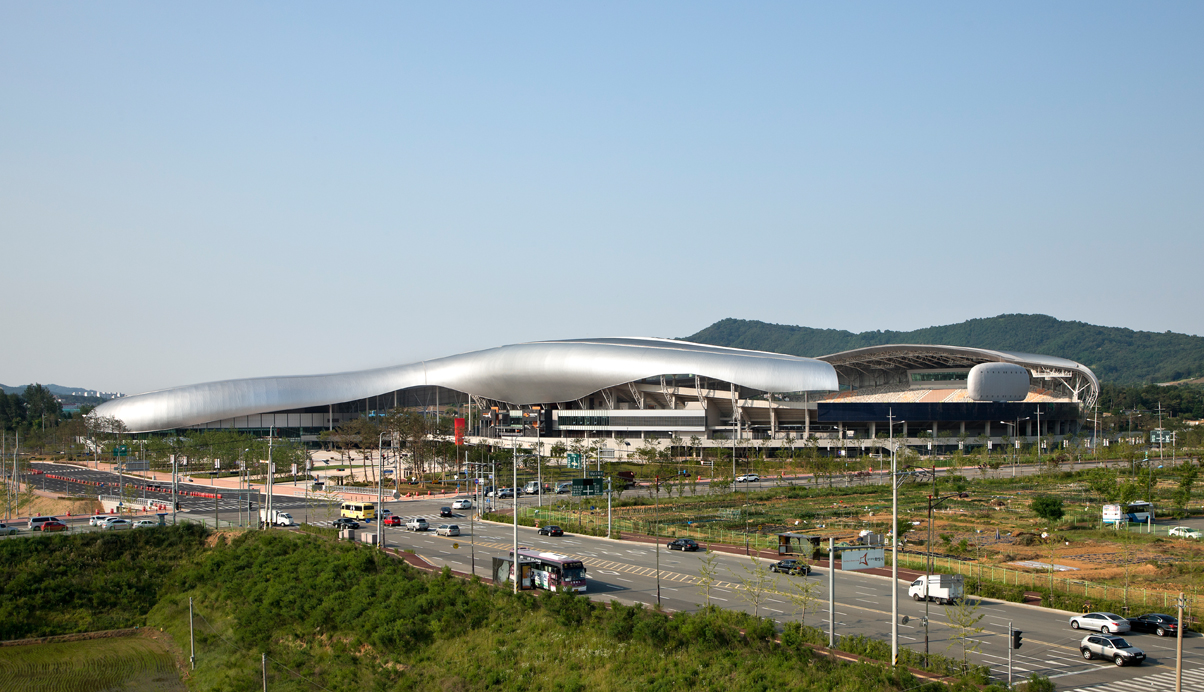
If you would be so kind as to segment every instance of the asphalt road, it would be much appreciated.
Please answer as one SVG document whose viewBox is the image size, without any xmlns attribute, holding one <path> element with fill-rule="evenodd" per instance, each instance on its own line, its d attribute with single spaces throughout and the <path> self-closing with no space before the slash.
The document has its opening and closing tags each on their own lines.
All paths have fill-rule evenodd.
<svg viewBox="0 0 1204 692">
<path fill-rule="evenodd" d="M 1013 652 L 1013 674 L 1020 679 L 1034 672 L 1054 678 L 1061 690 L 1155 675 L 1174 668 L 1174 640 L 1141 633 L 1126 635 L 1149 656 L 1146 665 L 1117 669 L 1112 663 L 1082 660 L 1077 647 L 1085 632 L 1070 629 L 1067 614 L 1026 605 L 984 599 L 981 604 L 983 614 L 980 653 L 969 656 L 976 662 L 989 665 L 999 679 L 1007 678 L 1007 623 L 1024 632 L 1022 649 Z M 652 605 L 657 602 L 657 551 L 653 545 L 572 535 L 556 538 L 538 536 L 534 528 L 518 527 L 520 545 L 548 549 L 582 558 L 589 569 L 588 594 L 591 598 Z M 422 500 L 385 504 L 401 517 L 424 516 L 433 526 L 454 521 L 465 534 L 457 538 L 437 537 L 433 531 L 418 533 L 387 527 L 387 545 L 411 549 L 437 566 L 448 565 L 457 571 L 472 572 L 472 553 L 476 558 L 476 574 L 488 578 L 492 557 L 506 557 L 510 549 L 513 527 L 491 523 L 474 524 L 463 511 L 453 520 L 438 518 L 439 501 Z M 888 642 L 890 634 L 890 578 L 838 570 L 836 577 L 836 634 L 861 634 Z M 667 551 L 662 544 L 659 552 L 661 605 L 669 610 L 688 611 L 697 609 L 702 598 L 696 583 L 703 554 Z M 751 558 L 718 552 L 722 585 L 711 593 L 718 606 L 752 612 L 752 606 L 743 600 L 740 576 Z M 924 604 L 911 601 L 906 594 L 906 582 L 900 582 L 899 612 L 911 620 L 900 628 L 900 645 L 922 651 L 924 646 Z M 953 641 L 944 607 L 929 603 L 929 651 L 950 655 L 960 655 L 948 648 Z M 817 583 L 817 608 L 807 614 L 808 625 L 827 627 L 827 570 L 818 568 L 811 577 L 779 576 L 782 591 L 790 579 L 809 579 Z M 1184 670 L 1204 669 L 1204 637 L 1190 636 L 1184 640 Z M 790 602 L 781 595 L 769 597 L 761 606 L 761 613 L 783 622 L 794 618 Z"/>
<path fill-rule="evenodd" d="M 1018 680 L 1033 672 L 1052 677 L 1064 691 L 1108 683 L 1110 689 L 1127 680 L 1145 689 L 1161 689 L 1163 674 L 1174 669 L 1174 640 L 1141 633 L 1125 635 L 1148 655 L 1145 666 L 1117 669 L 1111 663 L 1082 661 L 1077 646 L 1084 633 L 1068 627 L 1068 614 L 1019 604 L 984 599 L 980 652 L 969 655 L 975 662 L 990 665 L 997 678 L 1007 678 L 1007 623 L 1024 632 L 1024 646 L 1013 654 L 1013 672 Z M 659 556 L 659 597 L 663 608 L 679 611 L 696 610 L 703 599 L 696 585 L 702 554 L 654 549 L 653 545 L 572 535 L 556 538 L 538 536 L 533 528 L 519 526 L 519 545 L 553 550 L 583 558 L 589 571 L 588 594 L 590 598 L 653 605 L 658 599 L 657 565 Z M 505 525 L 472 522 L 468 512 L 458 511 L 454 519 L 438 519 L 438 508 L 451 502 L 445 499 L 390 501 L 385 506 L 404 519 L 425 516 L 433 527 L 443 523 L 458 523 L 464 535 L 457 538 L 437 537 L 433 531 L 418 533 L 386 527 L 386 542 L 391 546 L 411 549 L 434 564 L 470 573 L 475 553 L 475 573 L 488 578 L 492 557 L 508 555 L 513 529 Z M 854 572 L 836 572 L 836 633 L 890 639 L 890 579 Z M 751 558 L 719 552 L 720 580 L 711 597 L 721 607 L 752 611 L 752 606 L 742 598 L 741 577 Z M 924 650 L 923 605 L 906 598 L 906 583 L 900 582 L 899 612 L 911 620 L 900 628 L 900 645 Z M 329 504 L 278 495 L 274 505 L 293 514 L 295 520 L 327 525 L 334 515 Z M 943 606 L 929 604 L 929 651 L 957 656 Z M 809 579 L 817 583 L 817 603 L 807 616 L 808 624 L 827 628 L 827 571 L 819 567 L 811 577 L 780 576 L 781 590 L 789 579 Z M 1184 640 L 1184 670 L 1204 676 L 1204 638 L 1192 635 Z M 781 621 L 793 619 L 791 603 L 781 595 L 770 595 L 761 606 L 761 613 Z M 59 475 L 113 482 L 115 474 L 59 465 L 36 465 Z M 213 499 L 180 498 L 188 517 L 213 523 Z M 221 524 L 237 523 L 237 499 L 225 498 L 217 502 Z M 56 492 L 68 492 L 68 483 L 35 476 L 37 485 Z M 87 531 L 86 517 L 71 522 L 73 531 Z M 206 484 L 183 484 L 201 492 L 212 491 Z"/>
</svg>

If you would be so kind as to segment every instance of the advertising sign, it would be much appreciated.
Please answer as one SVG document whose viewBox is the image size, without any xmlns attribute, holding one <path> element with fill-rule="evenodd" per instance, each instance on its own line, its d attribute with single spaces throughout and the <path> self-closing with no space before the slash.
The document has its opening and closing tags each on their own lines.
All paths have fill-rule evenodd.
<svg viewBox="0 0 1204 692">
<path fill-rule="evenodd" d="M 466 419 L 464 418 L 458 417 L 454 419 L 454 435 L 455 445 L 460 446 L 464 445 L 464 438 L 466 430 Z"/>
<path fill-rule="evenodd" d="M 861 570 L 885 567 L 884 548 L 874 549 L 850 549 L 841 551 L 841 570 Z"/>
</svg>

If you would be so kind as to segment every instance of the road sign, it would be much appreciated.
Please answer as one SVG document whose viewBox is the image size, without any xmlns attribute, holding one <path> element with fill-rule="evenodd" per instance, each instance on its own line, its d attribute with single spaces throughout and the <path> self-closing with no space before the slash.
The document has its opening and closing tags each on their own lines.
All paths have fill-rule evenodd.
<svg viewBox="0 0 1204 692">
<path fill-rule="evenodd" d="M 572 486 L 571 497 L 582 497 L 603 495 L 604 490 L 602 480 L 594 478 L 580 478 L 572 480 Z"/>
<path fill-rule="evenodd" d="M 1165 429 L 1156 429 L 1151 431 L 1150 438 L 1151 443 L 1156 444 L 1161 442 L 1168 444 L 1174 442 L 1175 433 Z"/>
<path fill-rule="evenodd" d="M 566 456 L 567 465 L 569 469 L 581 469 L 583 466 L 581 453 L 568 453 Z"/>
<path fill-rule="evenodd" d="M 124 445 L 117 445 L 119 446 L 114 446 L 113 450 L 112 455 L 116 457 L 123 457 L 128 456 L 129 452 L 128 446 Z"/>
<path fill-rule="evenodd" d="M 603 472 L 599 470 L 587 470 L 586 473 L 587 478 L 598 479 L 603 478 Z"/>
<path fill-rule="evenodd" d="M 841 570 L 861 570 L 885 567 L 884 550 L 880 548 L 876 549 L 849 549 L 841 551 Z"/>
</svg>

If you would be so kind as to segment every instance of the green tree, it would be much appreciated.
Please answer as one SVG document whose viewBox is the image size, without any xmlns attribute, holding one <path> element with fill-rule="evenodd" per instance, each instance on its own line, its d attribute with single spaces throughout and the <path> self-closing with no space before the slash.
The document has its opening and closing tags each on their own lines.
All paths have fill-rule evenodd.
<svg viewBox="0 0 1204 692">
<path fill-rule="evenodd" d="M 1177 517 L 1181 517 L 1185 516 L 1187 507 L 1190 501 L 1192 488 L 1197 479 L 1199 468 L 1193 465 L 1184 465 L 1180 471 L 1180 475 L 1176 490 L 1173 497 L 1175 512 Z"/>
<path fill-rule="evenodd" d="M 943 606 L 949 626 L 953 629 L 953 637 L 946 651 L 956 647 L 960 649 L 963 671 L 968 667 L 968 654 L 981 652 L 981 640 L 978 636 L 985 630 L 985 626 L 977 624 L 985 617 L 985 613 L 980 613 L 980 602 L 963 597 L 952 605 Z"/>
<path fill-rule="evenodd" d="M 755 556 L 750 556 L 749 564 L 741 566 L 742 574 L 732 574 L 741 583 L 742 589 L 736 591 L 741 599 L 754 609 L 754 617 L 759 617 L 759 608 L 768 594 L 777 590 L 777 573 L 771 572 L 765 562 Z"/>
<path fill-rule="evenodd" d="M 713 550 L 707 549 L 704 557 L 701 561 L 700 570 L 700 576 L 698 582 L 698 588 L 704 599 L 704 606 L 710 607 L 711 603 L 711 593 L 717 580 L 718 564 L 718 555 Z"/>
<path fill-rule="evenodd" d="M 1059 521 L 1064 515 L 1063 500 L 1060 498 L 1049 496 L 1040 496 L 1033 499 L 1031 503 L 1030 508 L 1037 516 L 1048 521 L 1053 522 Z"/>
</svg>

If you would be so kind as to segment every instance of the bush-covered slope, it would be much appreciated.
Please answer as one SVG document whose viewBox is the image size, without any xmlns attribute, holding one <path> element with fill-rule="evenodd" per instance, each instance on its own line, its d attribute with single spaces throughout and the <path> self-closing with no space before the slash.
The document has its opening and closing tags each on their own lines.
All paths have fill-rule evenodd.
<svg viewBox="0 0 1204 692">
<path fill-rule="evenodd" d="M 814 357 L 862 347 L 898 343 L 966 346 L 1035 353 L 1068 358 L 1089 366 L 1100 379 L 1120 383 L 1158 382 L 1171 381 L 1204 375 L 1204 337 L 1172 333 L 1139 332 L 1128 329 L 1098 326 L 1075 321 L 1062 321 L 1049 316 L 1012 314 L 905 332 L 895 331 L 850 332 L 846 331 L 771 324 L 748 320 L 724 319 L 684 339 L 696 342 Z"/>
<path fill-rule="evenodd" d="M 0 639 L 6 640 L 132 627 L 144 624 L 146 614 L 169 584 L 169 575 L 181 564 L 195 557 L 204 547 L 207 531 L 195 523 L 158 529 L 66 535 L 60 534 L 0 541 Z"/>
</svg>

